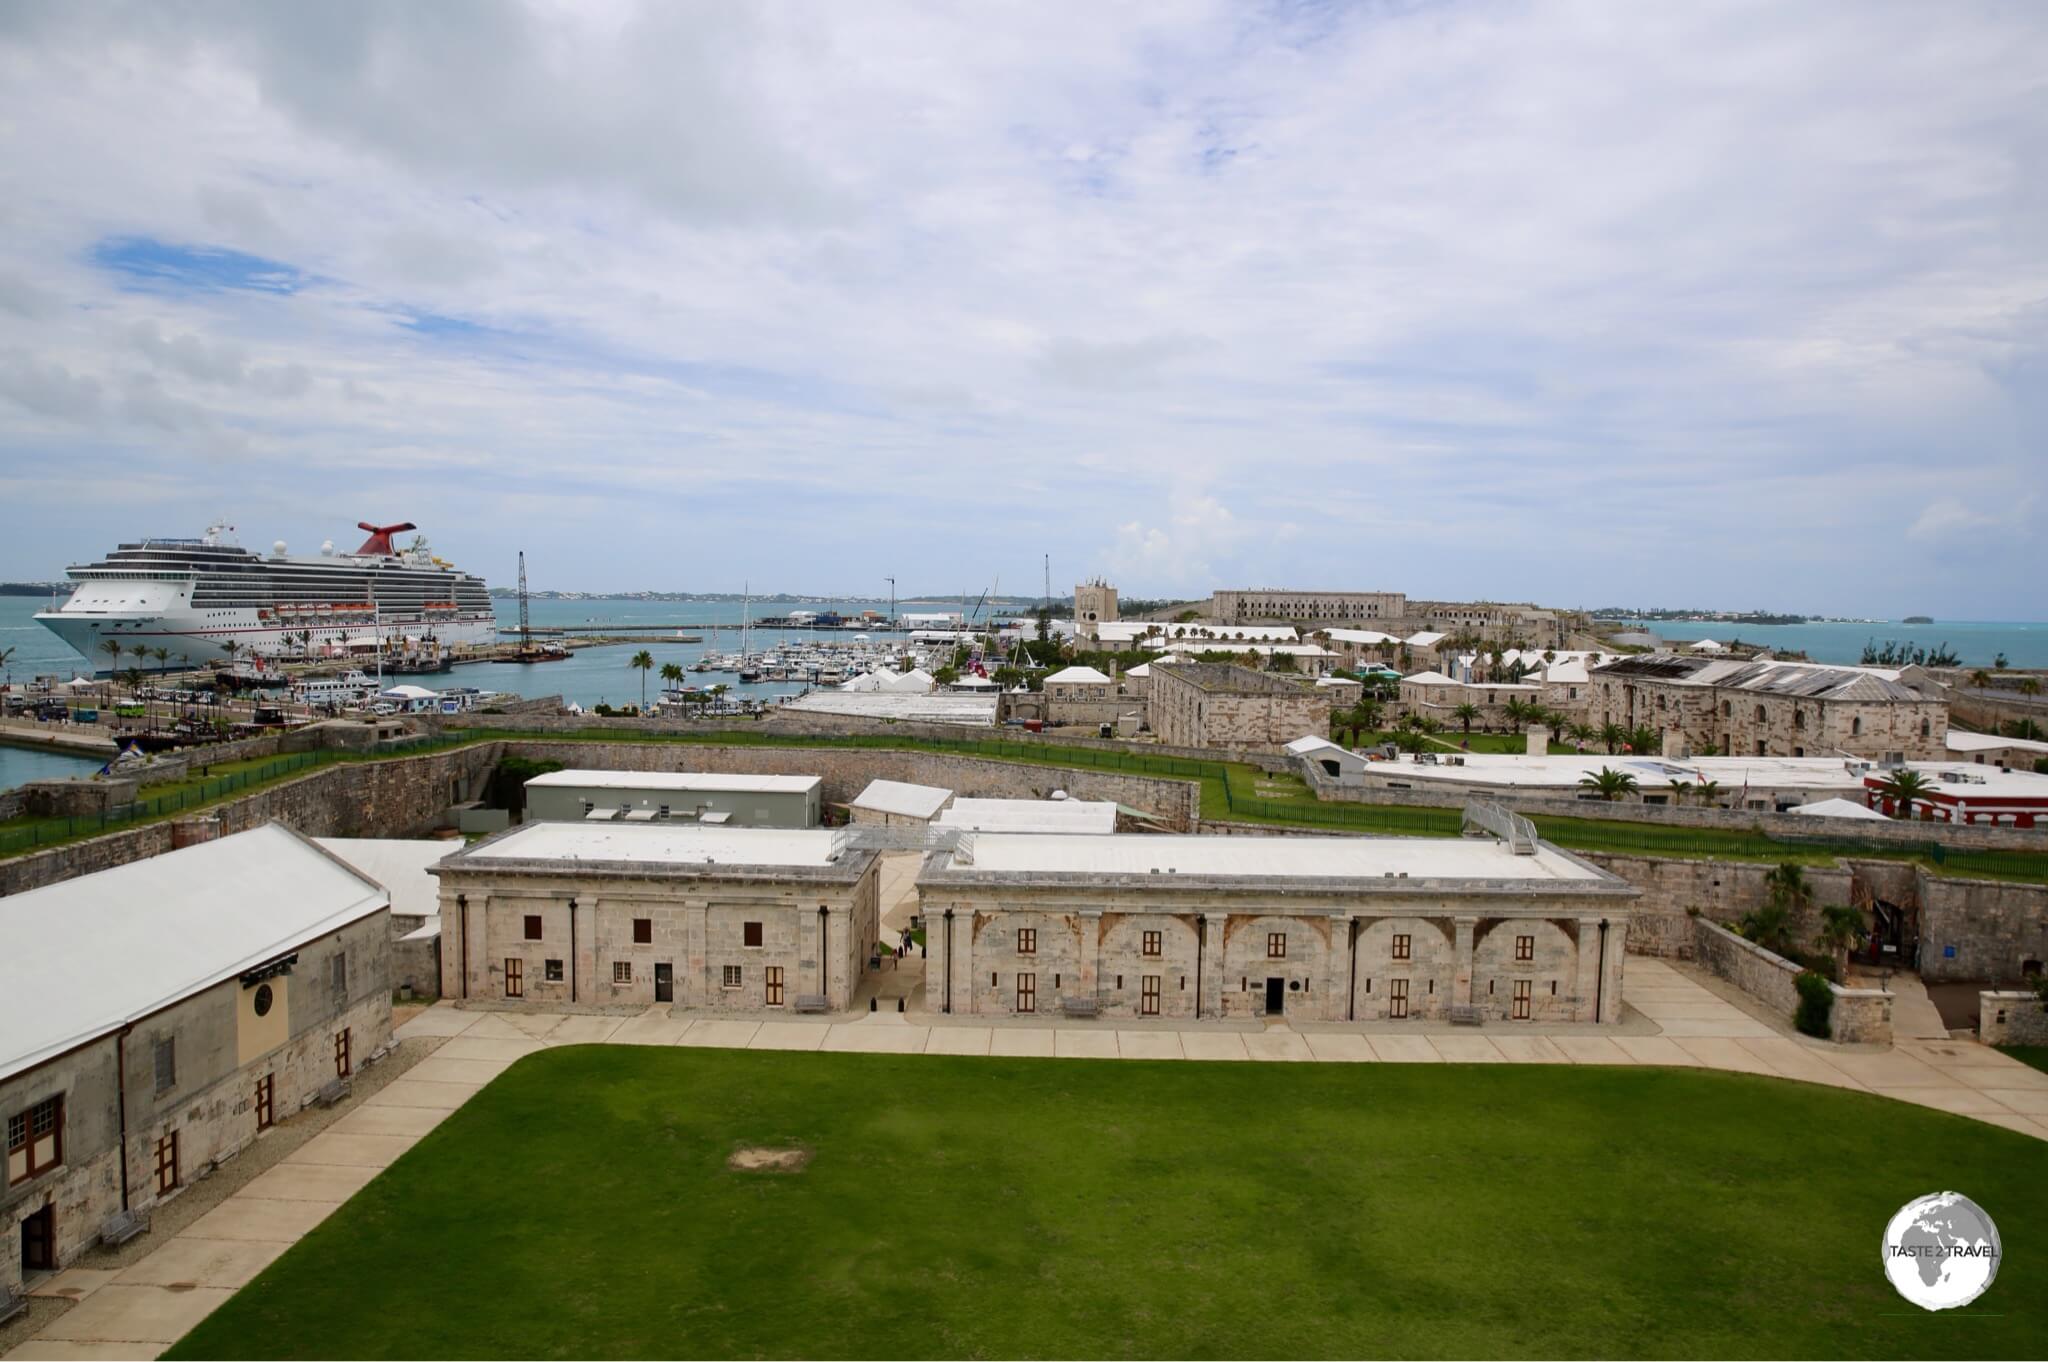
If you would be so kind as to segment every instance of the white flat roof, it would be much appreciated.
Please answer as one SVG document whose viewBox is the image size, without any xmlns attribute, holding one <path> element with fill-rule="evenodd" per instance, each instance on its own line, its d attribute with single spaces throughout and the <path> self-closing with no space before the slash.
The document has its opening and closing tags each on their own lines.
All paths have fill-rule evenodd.
<svg viewBox="0 0 2048 1362">
<path fill-rule="evenodd" d="M 616 823 L 541 822 L 529 824 L 465 851 L 450 864 L 494 860 L 592 861 L 649 864 L 764 866 L 823 866 L 832 864 L 837 839 L 832 831 L 723 827 L 711 828 L 689 823 L 624 824 Z"/>
<path fill-rule="evenodd" d="M 1947 750 L 1965 753 L 1996 750 L 2012 750 L 2048 754 L 2048 742 L 1963 731 L 1950 728 L 1946 735 Z"/>
<path fill-rule="evenodd" d="M 387 891 L 392 913 L 404 916 L 429 916 L 439 913 L 438 882 L 427 869 L 463 847 L 462 841 L 379 838 L 314 838 L 316 844 L 341 859 Z"/>
<path fill-rule="evenodd" d="M 951 789 L 880 779 L 870 782 L 852 802 L 850 806 L 893 815 L 928 819 L 937 814 L 953 796 Z"/>
<path fill-rule="evenodd" d="M 979 832 L 1005 833 L 1101 835 L 1115 832 L 1116 804 L 1105 801 L 998 799 L 957 799 L 938 819 L 939 826 Z"/>
<path fill-rule="evenodd" d="M 994 725 L 997 705 L 996 695 L 941 692 L 929 694 L 879 692 L 869 693 L 850 693 L 833 690 L 815 690 L 781 706 L 794 712 L 946 723 L 987 727 Z"/>
<path fill-rule="evenodd" d="M 1493 839 L 1453 838 L 1168 836 L 1132 834 L 1093 837 L 984 834 L 973 840 L 972 870 L 1103 875 L 1238 877 L 1256 879 L 1291 878 L 1381 879 L 1389 875 L 1422 878 L 1528 881 L 1556 880 L 1589 881 L 1608 878 L 1597 870 L 1545 847 L 1533 855 L 1517 855 Z"/>
<path fill-rule="evenodd" d="M 526 782 L 527 788 L 546 787 L 761 793 L 804 793 L 821 785 L 821 778 L 814 776 L 671 772 L 643 772 L 586 769 L 559 771 L 536 776 Z"/>
<path fill-rule="evenodd" d="M 1610 755 L 1593 750 L 1582 754 L 1540 755 L 1438 752 L 1439 764 L 1450 755 L 1462 755 L 1463 765 L 1420 764 L 1405 756 L 1396 762 L 1374 762 L 1368 771 L 1382 779 L 1430 781 L 1519 788 L 1577 789 L 1580 780 L 1607 768 L 1632 774 L 1645 794 L 1667 791 L 1673 778 L 1694 784 L 1704 779 L 1716 782 L 1723 796 L 1738 794 L 1744 785 L 1766 789 L 1853 789 L 1884 773 L 1874 762 L 1838 757 L 1705 757 L 1680 760 L 1651 755 Z M 2006 772 L 1958 760 L 1912 762 L 1906 766 L 1940 780 L 1945 774 L 1966 775 L 1968 783 L 1941 782 L 1944 790 L 1965 794 L 1974 789 L 1989 793 L 2048 796 L 2048 777 L 2030 772 Z M 1456 733 L 1442 735 L 1455 743 Z"/>
<path fill-rule="evenodd" d="M 25 1070 L 387 907 L 383 888 L 278 823 L 0 899 L 0 1079 Z"/>
<path fill-rule="evenodd" d="M 1838 817 L 1862 820 L 1891 821 L 1886 815 L 1868 807 L 1840 797 L 1832 797 L 1792 808 L 1788 811 L 1794 814 L 1827 817 Z"/>
</svg>

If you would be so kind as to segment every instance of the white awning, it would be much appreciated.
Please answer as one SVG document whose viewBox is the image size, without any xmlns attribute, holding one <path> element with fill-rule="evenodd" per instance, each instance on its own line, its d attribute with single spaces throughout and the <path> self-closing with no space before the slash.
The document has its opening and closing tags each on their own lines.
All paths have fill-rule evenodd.
<svg viewBox="0 0 2048 1362">
<path fill-rule="evenodd" d="M 620 813 L 620 808 L 612 806 L 594 806 L 585 813 L 584 817 L 585 821 L 609 821 L 617 819 Z"/>
<path fill-rule="evenodd" d="M 637 808 L 626 811 L 624 821 L 642 822 L 653 821 L 658 815 L 658 810 L 653 808 Z"/>
</svg>

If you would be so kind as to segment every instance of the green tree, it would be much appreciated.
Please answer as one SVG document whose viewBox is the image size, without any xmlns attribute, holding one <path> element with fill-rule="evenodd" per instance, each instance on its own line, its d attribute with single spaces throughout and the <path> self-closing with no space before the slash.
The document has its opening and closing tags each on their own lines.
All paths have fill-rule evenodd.
<svg viewBox="0 0 2048 1362">
<path fill-rule="evenodd" d="M 1469 735 L 1473 721 L 1479 717 L 1481 712 L 1477 705 L 1468 701 L 1461 703 L 1454 708 L 1453 713 L 1460 722 L 1463 732 Z"/>
<path fill-rule="evenodd" d="M 1617 723 L 1609 721 L 1603 724 L 1598 731 L 1599 740 L 1605 745 L 1606 752 L 1611 755 L 1615 753 L 1617 746 L 1627 739 L 1627 730 Z"/>
<path fill-rule="evenodd" d="M 641 700 L 641 709 L 644 714 L 646 708 L 645 693 L 648 673 L 655 667 L 654 659 L 648 650 L 640 650 L 634 654 L 628 663 L 629 667 L 640 672 Z"/>
<path fill-rule="evenodd" d="M 1851 950 L 1869 934 L 1859 911 L 1854 908 L 1830 905 L 1821 909 L 1821 924 L 1815 943 L 1830 952 L 1835 962 L 1835 980 L 1846 983 L 1848 958 Z"/>
<path fill-rule="evenodd" d="M 1902 766 L 1881 780 L 1877 787 L 1881 795 L 1893 804 L 1893 817 L 1909 821 L 1914 815 L 1915 801 L 1924 801 L 1936 782 L 1923 773 Z M 1922 810 L 1922 817 L 1931 817 L 1931 804 Z"/>
<path fill-rule="evenodd" d="M 2040 679 L 2030 676 L 2022 679 L 2018 684 L 2018 690 L 2023 694 L 2029 696 L 2037 696 L 2041 693 L 2042 687 Z"/>
<path fill-rule="evenodd" d="M 1708 778 L 1702 778 L 1694 785 L 1694 794 L 1703 807 L 1712 808 L 1717 807 L 1722 788 L 1718 782 Z"/>
<path fill-rule="evenodd" d="M 1425 735 L 1413 728 L 1404 728 L 1394 735 L 1393 740 L 1398 748 L 1404 752 L 1413 753 L 1419 752 L 1429 745 Z"/>
<path fill-rule="evenodd" d="M 1610 802 L 1618 801 L 1626 795 L 1636 793 L 1638 789 L 1638 782 L 1633 774 L 1603 766 L 1599 772 L 1581 778 L 1578 785 L 1602 800 Z"/>
<path fill-rule="evenodd" d="M 1583 744 L 1595 741 L 1598 735 L 1595 729 L 1583 722 L 1573 722 L 1568 725 L 1567 730 L 1568 736 L 1576 743 Z"/>
<path fill-rule="evenodd" d="M 958 679 L 959 673 L 956 667 L 950 664 L 941 666 L 933 674 L 934 684 L 941 686 L 948 686 L 954 684 Z"/>
<path fill-rule="evenodd" d="M 1628 733 L 1627 741 L 1633 753 L 1640 755 L 1645 754 L 1653 754 L 1661 750 L 1661 739 L 1656 729 L 1645 725 L 1632 728 Z"/>
<path fill-rule="evenodd" d="M 662 664 L 659 670 L 659 674 L 664 683 L 665 689 L 670 690 L 680 691 L 685 675 L 684 670 L 680 664 L 673 662 Z"/>
<path fill-rule="evenodd" d="M 1674 777 L 1669 780 L 1671 804 L 1676 805 L 1684 805 L 1694 788 L 1692 782 L 1684 779 Z"/>
<path fill-rule="evenodd" d="M 1971 685 L 1978 688 L 1988 687 L 1990 683 L 1990 675 L 1986 670 L 1979 668 L 1971 672 L 1969 678 Z"/>
</svg>

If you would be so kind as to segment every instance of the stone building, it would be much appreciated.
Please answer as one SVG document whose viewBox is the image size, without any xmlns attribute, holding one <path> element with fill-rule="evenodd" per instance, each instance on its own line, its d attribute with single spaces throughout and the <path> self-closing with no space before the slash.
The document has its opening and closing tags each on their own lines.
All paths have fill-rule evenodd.
<svg viewBox="0 0 2048 1362">
<path fill-rule="evenodd" d="M 1115 721 L 1124 710 L 1142 704 L 1120 698 L 1117 681 L 1092 667 L 1073 665 L 1049 675 L 1043 683 L 1047 723 L 1055 726 L 1096 724 Z"/>
<path fill-rule="evenodd" d="M 439 951 L 440 944 L 439 887 L 430 867 L 462 846 L 460 842 L 441 839 L 355 838 L 321 838 L 314 842 L 383 888 L 390 900 L 389 919 L 394 941 L 390 975 L 395 989 L 411 989 L 416 996 L 434 997 L 440 976 Z"/>
<path fill-rule="evenodd" d="M 6 1171 L 0 1209 L 11 1236 L 0 1274 L 0 1299 L 21 1291 L 25 1276 L 55 1270 L 96 1241 L 114 1216 L 146 1215 L 384 1049 L 390 1033 L 392 945 L 386 894 L 378 885 L 281 825 L 273 824 L 0 899 L 0 1115 L 6 1119 Z"/>
<path fill-rule="evenodd" d="M 1348 627 L 1364 623 L 1405 619 L 1410 611 L 1405 592 L 1323 591 L 1267 588 L 1216 591 L 1211 596 L 1211 612 L 1216 620 L 1225 624 L 1285 623 L 1304 625 L 1339 625 Z"/>
<path fill-rule="evenodd" d="M 1098 625 L 1119 620 L 1117 588 L 1099 579 L 1094 579 L 1074 587 L 1075 628 L 1082 639 L 1093 640 L 1099 637 Z"/>
<path fill-rule="evenodd" d="M 1653 653 L 1611 662 L 1590 672 L 1593 691 L 1587 722 L 1596 727 L 1609 723 L 1677 733 L 1691 752 L 1741 756 L 1852 756 L 1883 760 L 1938 760 L 1947 756 L 1948 701 L 1935 683 L 1899 671 L 1766 660 L 1740 660 Z"/>
<path fill-rule="evenodd" d="M 533 1006 L 667 1004 L 700 1011 L 843 1010 L 851 1005 L 865 960 L 879 940 L 878 854 L 852 845 L 845 831 L 706 827 L 673 824 L 543 823 L 517 828 L 473 845 L 435 867 L 441 886 L 443 998 L 518 1002 Z"/>
<path fill-rule="evenodd" d="M 1300 627 L 1372 631 L 1404 636 L 1427 630 L 1448 636 L 1538 648 L 1568 648 L 1574 635 L 1590 631 L 1592 619 L 1582 612 L 1553 610 L 1526 603 L 1416 601 L 1399 592 L 1358 592 L 1263 589 L 1218 591 L 1212 595 L 1211 608 L 1216 619 L 1225 623 L 1289 623 Z"/>
<path fill-rule="evenodd" d="M 1328 695 L 1314 686 L 1228 664 L 1163 659 L 1153 663 L 1148 706 L 1149 724 L 1162 743 L 1173 746 L 1249 750 L 1276 750 L 1305 733 L 1327 733 L 1333 704 Z"/>
<path fill-rule="evenodd" d="M 1038 837 L 985 834 L 930 856 L 916 884 L 927 933 L 927 1006 L 946 1013 L 1000 1016 L 1035 1014 L 1190 1019 L 1290 1016 L 1325 1022 L 1471 1018 L 1491 1023 L 1618 1021 L 1631 886 L 1585 861 L 1533 840 L 1521 851 L 1494 839 L 1254 837 Z"/>
<path fill-rule="evenodd" d="M 1487 728 L 1507 722 L 1507 704 L 1517 701 L 1527 704 L 1538 703 L 1544 698 L 1542 688 L 1537 684 L 1464 682 L 1439 672 L 1424 672 L 1401 678 L 1399 685 L 1400 704 L 1405 713 L 1434 719 L 1448 727 L 1462 727 L 1456 710 L 1467 702 L 1481 711 L 1475 722 Z"/>
<path fill-rule="evenodd" d="M 797 829 L 818 827 L 822 808 L 822 781 L 816 776 L 799 776 L 571 769 L 536 776 L 525 783 L 527 821 L 694 821 L 735 826 Z"/>
</svg>

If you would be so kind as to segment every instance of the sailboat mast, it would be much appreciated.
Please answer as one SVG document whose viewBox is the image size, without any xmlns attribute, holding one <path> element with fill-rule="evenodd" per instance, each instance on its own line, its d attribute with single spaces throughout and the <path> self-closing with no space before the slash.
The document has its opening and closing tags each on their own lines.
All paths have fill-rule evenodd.
<svg viewBox="0 0 2048 1362">
<path fill-rule="evenodd" d="M 529 651 L 531 645 L 527 577 L 523 549 L 518 553 L 518 585 L 519 627 L 522 653 Z"/>
</svg>

